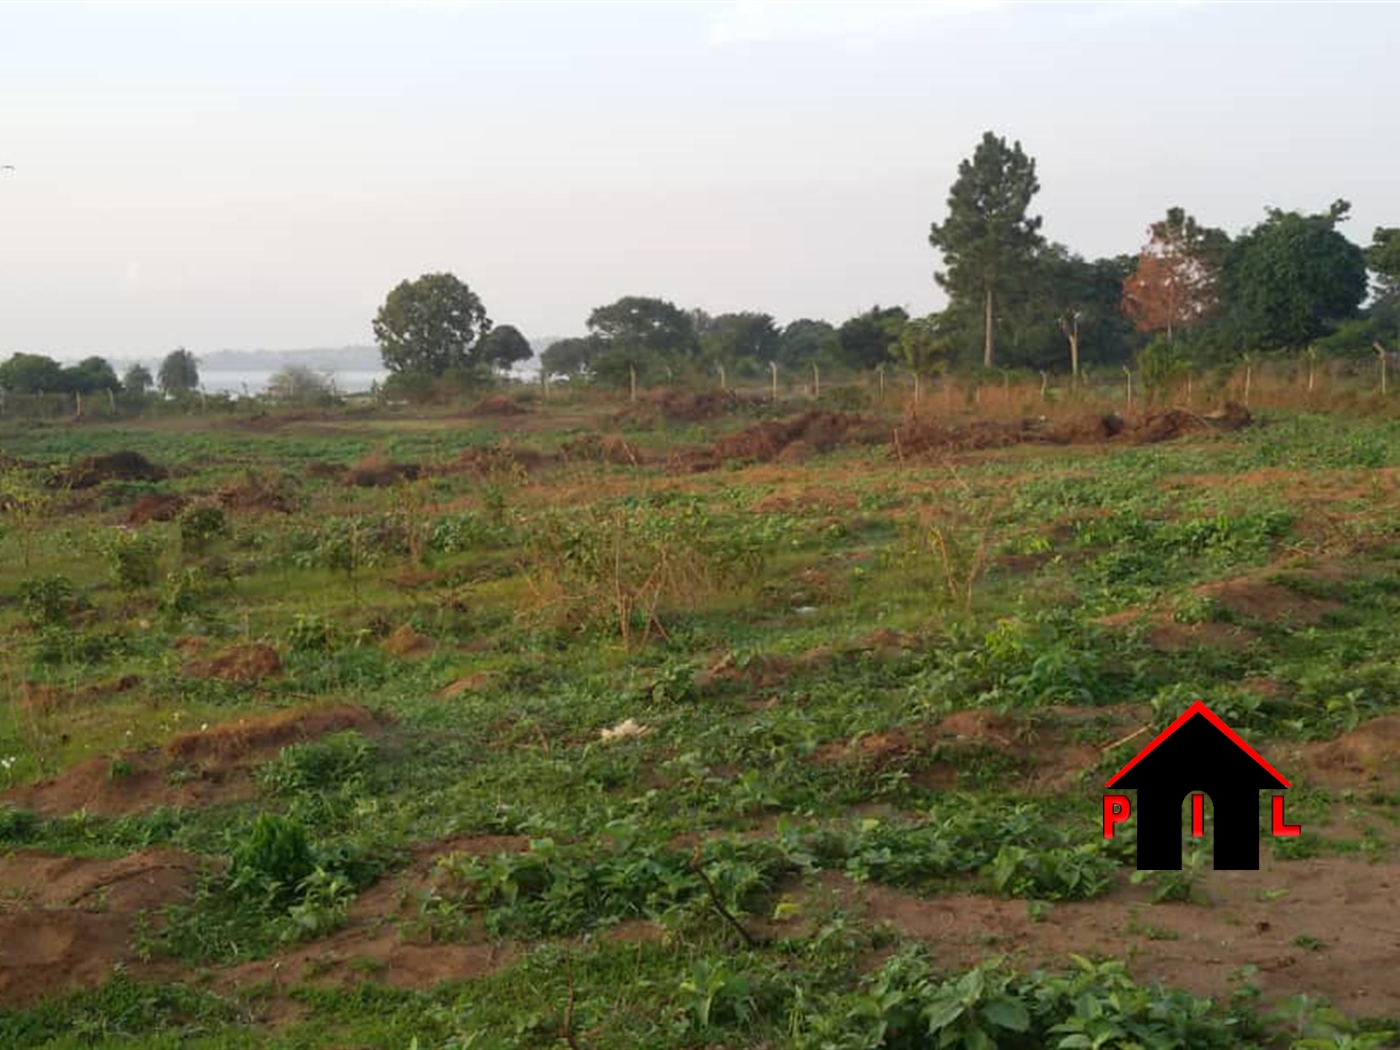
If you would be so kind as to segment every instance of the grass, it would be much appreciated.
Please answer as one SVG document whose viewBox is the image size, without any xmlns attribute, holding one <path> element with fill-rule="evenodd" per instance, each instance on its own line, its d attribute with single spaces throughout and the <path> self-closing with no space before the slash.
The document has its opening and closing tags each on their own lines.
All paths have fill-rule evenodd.
<svg viewBox="0 0 1400 1050">
<path fill-rule="evenodd" d="M 1141 727 L 1159 729 L 1199 698 L 1259 747 L 1331 740 L 1395 710 L 1400 668 L 1388 640 L 1400 603 L 1396 529 L 1397 423 L 1289 413 L 1227 438 L 1146 446 L 1009 449 L 901 464 L 880 447 L 700 474 L 571 463 L 504 478 L 445 471 L 399 487 L 354 489 L 306 474 L 306 464 L 364 459 L 444 464 L 503 435 L 444 413 L 411 417 L 356 415 L 249 427 L 224 418 L 9 431 L 6 453 L 43 462 L 130 448 L 178 472 L 152 487 L 119 482 L 56 497 L 42 528 L 0 535 L 0 790 L 98 758 L 118 793 L 174 735 L 329 701 L 367 706 L 378 728 L 285 742 L 227 773 L 246 788 L 209 804 L 34 814 L 0 804 L 0 845 L 96 859 L 172 847 L 209 862 L 188 897 L 139 918 L 121 971 L 97 986 L 0 1009 L 0 1044 L 18 1046 L 900 1046 L 901 1025 L 941 1023 L 948 1045 L 1090 1045 L 1108 1029 L 1080 1000 L 1099 993 L 1163 1023 L 1142 1045 L 1251 1046 L 1266 1022 L 1248 1009 L 1147 989 L 1101 961 L 1064 974 L 1018 963 L 973 969 L 918 954 L 915 937 L 889 931 L 823 888 L 881 886 L 918 897 L 1010 897 L 1052 926 L 1063 902 L 1193 900 L 1199 873 L 1130 886 L 1131 839 L 1098 837 L 1098 782 L 1134 750 L 1112 744 Z M 142 527 L 157 554 L 153 582 L 115 579 L 106 545 L 131 500 L 150 489 L 208 498 L 247 473 L 281 472 L 290 513 L 227 511 L 231 528 L 184 552 L 175 521 Z M 380 923 L 407 943 L 510 945 L 510 961 L 474 976 L 395 987 L 395 966 L 374 957 L 262 987 L 230 974 Z M 1348 798 L 1351 838 L 1321 835 L 1335 808 L 1327 791 L 1291 793 L 1288 815 L 1309 831 L 1272 849 L 1287 863 L 1320 863 L 1347 852 L 1382 858 L 1396 822 L 1394 794 L 1360 784 Z M 1345 608 L 1312 623 L 1227 608 L 1199 588 L 1260 575 Z M 255 642 L 276 650 L 280 672 L 251 682 L 202 677 L 192 657 Z M 511 441 L 548 452 L 593 419 L 561 404 Z M 654 452 L 701 442 L 748 420 L 638 430 L 638 444 Z M 1248 632 L 1246 645 L 1163 647 L 1151 639 L 1160 622 L 1182 630 Z M 356 903 L 401 880 L 402 906 L 363 916 Z M 970 713 L 979 736 L 941 739 L 931 727 Z M 1069 778 L 1044 775 L 1069 747 L 1092 750 Z M 197 763 L 165 770 L 172 789 L 203 777 Z M 1165 925 L 1137 923 L 1145 943 L 1170 940 Z M 602 733 L 631 719 L 643 733 L 611 741 Z M 1331 1020 L 1337 1038 L 1368 1039 L 1365 1028 Z M 1114 618 L 1133 609 L 1148 619 L 1135 628 Z"/>
</svg>

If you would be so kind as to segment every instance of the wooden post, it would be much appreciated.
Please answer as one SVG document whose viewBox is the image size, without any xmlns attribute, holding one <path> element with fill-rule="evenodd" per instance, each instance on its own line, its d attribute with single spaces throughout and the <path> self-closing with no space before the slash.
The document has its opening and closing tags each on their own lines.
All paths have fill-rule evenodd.
<svg viewBox="0 0 1400 1050">
<path fill-rule="evenodd" d="M 1048 387 L 1049 381 L 1047 372 L 1041 369 L 1040 373 L 1042 381 L 1040 393 L 1042 401 L 1048 400 Z"/>
<path fill-rule="evenodd" d="M 1123 369 L 1127 377 L 1127 407 L 1130 412 L 1133 406 L 1132 375 L 1130 368 L 1125 365 Z"/>
<path fill-rule="evenodd" d="M 637 378 L 635 366 L 634 364 L 629 363 L 630 389 L 630 400 L 634 403 L 637 399 Z"/>
<path fill-rule="evenodd" d="M 1246 366 L 1245 381 L 1243 395 L 1243 401 L 1245 408 L 1249 407 L 1252 382 L 1252 363 L 1247 362 Z"/>
<path fill-rule="evenodd" d="M 75 413 L 77 417 L 81 417 L 83 408 L 82 401 L 82 395 L 80 391 L 75 391 Z"/>
<path fill-rule="evenodd" d="M 1387 353 L 1380 343 L 1373 343 L 1373 348 L 1378 355 L 1380 366 L 1380 373 L 1381 385 L 1380 390 L 1382 398 L 1388 395 L 1388 374 L 1387 361 L 1388 357 Z"/>
<path fill-rule="evenodd" d="M 813 391 L 814 399 L 820 399 L 820 381 L 819 366 L 814 360 L 812 364 L 813 374 Z"/>
<path fill-rule="evenodd" d="M 921 394 L 921 386 L 920 375 L 917 370 L 912 372 L 914 383 L 914 403 L 916 407 L 919 405 Z"/>
<path fill-rule="evenodd" d="M 771 400 L 776 404 L 778 397 L 777 387 L 778 379 L 778 364 L 774 361 L 770 361 L 769 364 L 771 376 Z"/>
<path fill-rule="evenodd" d="M 727 391 L 727 379 L 725 367 L 723 362 L 717 362 L 717 369 L 719 377 L 721 391 Z"/>
<path fill-rule="evenodd" d="M 885 366 L 882 362 L 876 369 L 878 375 L 881 400 L 884 400 L 885 390 Z"/>
<path fill-rule="evenodd" d="M 547 369 L 542 367 L 540 374 L 542 393 L 542 401 L 547 401 L 549 393 L 548 374 Z"/>
<path fill-rule="evenodd" d="M 114 416 L 116 413 L 116 409 L 115 396 L 113 391 L 109 386 L 106 390 L 109 402 L 109 410 Z"/>
</svg>

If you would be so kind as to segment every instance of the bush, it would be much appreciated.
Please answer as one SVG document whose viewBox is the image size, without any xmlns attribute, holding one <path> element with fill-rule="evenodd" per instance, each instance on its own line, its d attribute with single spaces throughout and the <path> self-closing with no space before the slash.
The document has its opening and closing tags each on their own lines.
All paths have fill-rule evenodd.
<svg viewBox="0 0 1400 1050">
<path fill-rule="evenodd" d="M 214 504 L 198 504 L 188 508 L 178 517 L 182 551 L 187 554 L 203 554 L 215 539 L 228 534 L 229 526 L 226 515 L 222 508 Z"/>
<path fill-rule="evenodd" d="M 160 550 L 159 541 L 155 536 L 124 528 L 111 535 L 103 547 L 113 581 L 122 591 L 130 593 L 152 587 L 158 579 Z"/>
<path fill-rule="evenodd" d="M 19 583 L 18 592 L 21 608 L 30 625 L 37 629 L 56 626 L 66 626 L 76 602 L 76 590 L 71 580 L 63 575 L 25 579 Z"/>
<path fill-rule="evenodd" d="M 235 894 L 262 899 L 266 905 L 286 907 L 294 898 L 298 887 L 316 868 L 306 830 L 299 821 L 273 814 L 262 814 L 257 817 L 247 835 L 234 852 L 230 869 L 230 885 Z"/>
</svg>

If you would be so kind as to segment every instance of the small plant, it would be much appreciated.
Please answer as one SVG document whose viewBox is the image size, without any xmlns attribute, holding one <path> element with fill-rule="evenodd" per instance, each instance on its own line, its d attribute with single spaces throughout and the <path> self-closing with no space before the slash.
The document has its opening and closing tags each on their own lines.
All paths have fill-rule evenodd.
<svg viewBox="0 0 1400 1050">
<path fill-rule="evenodd" d="M 1134 872 L 1130 880 L 1135 885 L 1146 883 L 1150 886 L 1150 898 L 1153 903 L 1173 901 L 1190 902 L 1196 900 L 1198 889 L 1208 862 L 1208 852 L 1202 848 L 1185 852 L 1181 870 L 1142 870 Z"/>
<path fill-rule="evenodd" d="M 179 517 L 179 528 L 182 551 L 188 555 L 202 555 L 215 540 L 229 534 L 229 524 L 224 510 L 215 503 L 203 503 L 190 506 Z"/>
<path fill-rule="evenodd" d="M 77 600 L 76 588 L 67 576 L 56 575 L 26 579 L 19 583 L 18 592 L 21 608 L 27 621 L 36 629 L 51 627 L 66 627 Z"/>
<path fill-rule="evenodd" d="M 265 813 L 258 816 L 244 839 L 234 852 L 229 872 L 230 886 L 235 894 L 259 898 L 269 907 L 283 907 L 293 899 L 297 888 L 316 868 L 305 829 L 298 820 Z"/>
<path fill-rule="evenodd" d="M 156 584 L 159 573 L 160 547 L 157 537 L 135 530 L 121 528 L 108 537 L 103 547 L 113 581 L 120 590 L 130 593 L 148 589 Z"/>
</svg>

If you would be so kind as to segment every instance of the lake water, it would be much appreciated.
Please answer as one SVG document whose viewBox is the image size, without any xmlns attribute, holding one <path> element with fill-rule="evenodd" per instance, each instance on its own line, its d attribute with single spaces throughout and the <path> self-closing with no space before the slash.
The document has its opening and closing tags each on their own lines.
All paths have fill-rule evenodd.
<svg viewBox="0 0 1400 1050">
<path fill-rule="evenodd" d="M 201 386 L 208 393 L 228 393 L 236 395 L 256 395 L 265 392 L 269 381 L 280 369 L 251 371 L 200 371 Z M 383 383 L 389 373 L 383 370 L 369 371 L 343 371 L 329 370 L 329 375 L 339 394 L 367 393 L 375 382 Z M 314 370 L 321 374 L 328 374 L 320 370 Z"/>
</svg>

